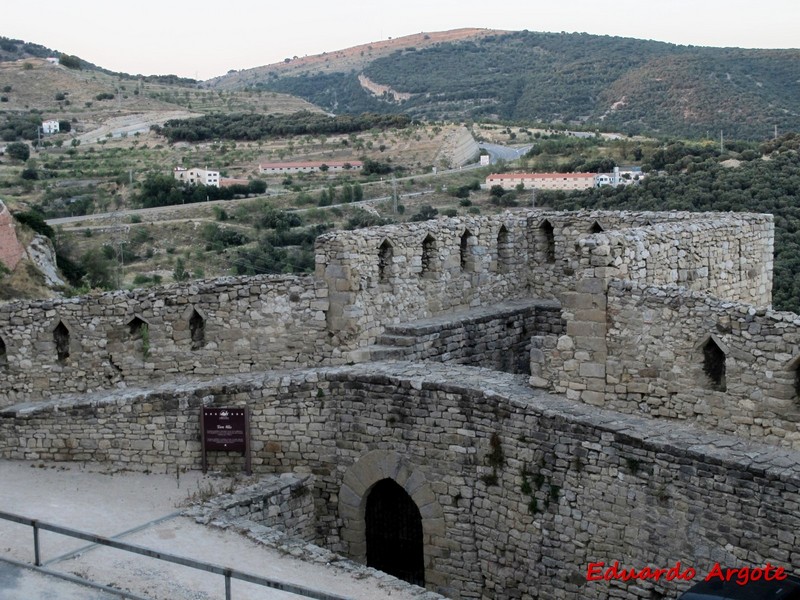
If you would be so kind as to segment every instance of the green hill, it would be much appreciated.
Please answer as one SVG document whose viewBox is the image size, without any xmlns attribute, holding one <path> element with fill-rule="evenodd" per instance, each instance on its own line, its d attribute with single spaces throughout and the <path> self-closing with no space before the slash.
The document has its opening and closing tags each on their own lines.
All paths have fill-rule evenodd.
<svg viewBox="0 0 800 600">
<path fill-rule="evenodd" d="M 683 46 L 651 41 L 595 35 L 516 32 L 454 42 L 442 42 L 425 48 L 405 47 L 368 62 L 363 68 L 343 72 L 328 64 L 326 68 L 294 75 L 270 71 L 259 80 L 255 75 L 246 78 L 247 86 L 297 95 L 328 110 L 344 113 L 371 111 L 398 112 L 436 119 L 488 119 L 588 125 L 631 133 L 692 136 L 725 130 L 726 136 L 757 139 L 769 138 L 776 125 L 780 131 L 800 129 L 800 50 L 756 50 Z M 224 77 L 214 85 L 226 85 Z"/>
</svg>

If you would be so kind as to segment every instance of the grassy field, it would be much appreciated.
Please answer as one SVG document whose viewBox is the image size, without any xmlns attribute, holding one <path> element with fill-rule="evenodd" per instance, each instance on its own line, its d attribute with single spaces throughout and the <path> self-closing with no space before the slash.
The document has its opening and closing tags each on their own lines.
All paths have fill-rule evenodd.
<svg viewBox="0 0 800 600">
<path fill-rule="evenodd" d="M 5 156 L 0 159 L 0 196 L 12 211 L 41 210 L 48 219 L 102 213 L 108 216 L 57 227 L 55 241 L 60 252 L 99 276 L 86 278 L 83 290 L 95 287 L 138 287 L 187 278 L 281 270 L 303 272 L 313 268 L 313 239 L 323 231 L 408 220 L 430 205 L 440 214 L 462 215 L 503 209 L 489 201 L 488 193 L 472 191 L 469 198 L 455 197 L 454 191 L 467 186 L 474 188 L 485 179 L 485 170 L 442 172 L 452 166 L 448 140 L 463 126 L 455 124 L 414 124 L 403 129 L 368 131 L 346 135 L 306 135 L 275 138 L 254 142 L 219 141 L 198 143 L 169 143 L 148 125 L 195 114 L 250 112 L 278 114 L 317 109 L 298 99 L 274 93 L 198 89 L 122 79 L 97 72 L 73 71 L 35 59 L 0 65 L 0 89 L 7 89 L 0 115 L 29 114 L 70 121 L 73 130 L 46 138 L 25 163 Z M 142 182 L 153 174 L 169 175 L 175 166 L 218 169 L 224 177 L 247 179 L 261 178 L 260 163 L 279 161 L 349 161 L 366 159 L 383 163 L 395 171 L 395 175 L 330 174 L 299 174 L 266 179 L 267 191 L 265 197 L 195 204 L 137 212 L 136 198 Z M 476 125 L 473 130 L 479 138 L 501 143 L 515 142 L 509 128 Z M 367 206 L 346 203 L 355 185 Z M 34 288 L 22 274 L 16 274 L 14 286 Z M 391 198 L 395 192 L 400 195 L 398 213 Z M 100 94 L 114 95 L 113 99 L 97 100 Z"/>
<path fill-rule="evenodd" d="M 308 270 L 313 262 L 311 249 L 315 235 L 328 229 L 403 221 L 415 215 L 423 204 L 435 205 L 441 213 L 461 214 L 482 209 L 464 205 L 446 190 L 481 181 L 486 174 L 468 172 L 432 177 L 433 166 L 440 172 L 452 165 L 445 151 L 446 141 L 460 125 L 416 125 L 403 129 L 330 136 L 295 136 L 255 142 L 169 143 L 151 131 L 124 137 L 108 137 L 93 144 L 50 146 L 32 154 L 27 162 L 4 160 L 0 165 L 0 195 L 13 211 L 38 208 L 49 218 L 112 212 L 109 217 L 58 227 L 56 239 L 60 252 L 83 264 L 100 261 L 102 269 L 112 272 L 102 287 L 135 287 L 171 281 L 185 277 L 208 277 L 276 268 L 243 263 L 242 254 L 272 246 L 275 261 L 295 271 Z M 140 183 L 152 173 L 169 174 L 174 166 L 208 166 L 231 178 L 260 178 L 258 164 L 269 161 L 345 161 L 367 158 L 378 161 L 398 170 L 394 185 L 390 176 L 300 174 L 267 179 L 267 195 L 262 198 L 190 205 L 131 214 Z M 276 229 L 264 224 L 265 215 L 274 210 L 293 211 L 301 217 L 301 224 L 276 239 Z M 336 204 L 342 203 L 342 189 L 358 183 L 369 208 L 350 205 L 319 207 L 321 196 L 333 192 Z M 392 200 L 374 200 L 391 196 L 395 189 L 400 196 L 400 214 L 394 213 Z M 37 179 L 23 179 L 23 169 L 36 171 Z"/>
</svg>

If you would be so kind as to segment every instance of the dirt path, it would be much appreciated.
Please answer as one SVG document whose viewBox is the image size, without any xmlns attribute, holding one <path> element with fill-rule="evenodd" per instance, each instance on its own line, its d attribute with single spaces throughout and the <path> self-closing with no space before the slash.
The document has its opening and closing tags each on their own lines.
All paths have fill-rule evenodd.
<svg viewBox="0 0 800 600">
<path fill-rule="evenodd" d="M 120 137 L 131 136 L 137 133 L 145 133 L 155 124 L 161 125 L 170 119 L 183 119 L 201 116 L 201 114 L 187 111 L 155 111 L 110 118 L 101 126 L 77 137 L 81 143 L 94 143 L 107 138 L 109 134 L 113 137 Z"/>
</svg>

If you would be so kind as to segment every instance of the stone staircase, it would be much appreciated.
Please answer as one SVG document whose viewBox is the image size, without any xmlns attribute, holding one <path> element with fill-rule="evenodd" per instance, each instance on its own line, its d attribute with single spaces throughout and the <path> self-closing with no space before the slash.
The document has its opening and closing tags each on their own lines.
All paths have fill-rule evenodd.
<svg viewBox="0 0 800 600">
<path fill-rule="evenodd" d="M 527 362 L 530 349 L 530 338 L 535 335 L 562 334 L 564 327 L 557 301 L 533 299 L 511 301 L 399 324 L 387 325 L 375 344 L 359 350 L 361 360 L 374 361 L 393 359 L 400 360 L 433 360 L 439 362 L 455 362 L 484 366 L 506 371 L 519 372 L 518 365 Z M 509 361 L 509 353 L 516 357 L 512 365 Z"/>
</svg>

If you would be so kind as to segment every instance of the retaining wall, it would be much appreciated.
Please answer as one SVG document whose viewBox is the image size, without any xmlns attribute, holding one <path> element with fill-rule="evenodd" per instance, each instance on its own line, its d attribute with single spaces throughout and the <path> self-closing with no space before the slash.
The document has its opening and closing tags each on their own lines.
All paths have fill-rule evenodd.
<svg viewBox="0 0 800 600">
<path fill-rule="evenodd" d="M 653 598 L 652 591 L 674 597 L 688 582 L 586 582 L 587 563 L 619 561 L 632 567 L 670 567 L 678 560 L 704 574 L 717 561 L 727 565 L 776 563 L 795 570 L 800 568 L 800 466 L 800 454 L 678 424 L 627 415 L 576 403 L 530 389 L 522 377 L 462 366 L 395 362 L 228 378 L 209 383 L 140 393 L 126 392 L 0 414 L 3 457 L 110 461 L 153 470 L 200 466 L 198 415 L 200 404 L 248 404 L 252 413 L 254 468 L 259 472 L 304 472 L 316 475 L 317 542 L 356 558 L 363 556 L 363 525 L 360 511 L 374 482 L 389 476 L 403 486 L 421 510 L 424 532 L 426 579 L 430 588 L 452 598 Z M 238 464 L 241 456 L 212 455 L 212 465 Z"/>
</svg>

